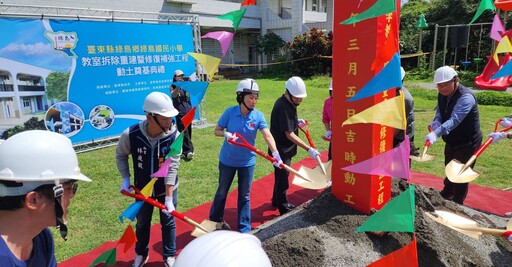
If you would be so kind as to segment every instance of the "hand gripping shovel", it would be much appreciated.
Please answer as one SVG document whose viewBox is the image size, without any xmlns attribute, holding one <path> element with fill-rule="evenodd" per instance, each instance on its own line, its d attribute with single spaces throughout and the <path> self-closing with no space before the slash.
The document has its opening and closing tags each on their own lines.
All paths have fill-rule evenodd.
<svg viewBox="0 0 512 267">
<path fill-rule="evenodd" d="M 478 226 L 477 222 L 459 215 L 452 213 L 447 211 L 435 210 L 435 214 L 425 212 L 424 214 L 435 221 L 448 227 L 459 232 L 476 239 L 480 239 L 482 234 L 486 234 L 496 236 L 504 237 L 509 239 L 512 234 L 512 219 L 509 221 L 505 230 L 501 229 L 496 229 L 481 227 Z"/>
<path fill-rule="evenodd" d="M 303 125 L 299 124 L 299 129 L 306 135 L 309 145 L 314 149 L 315 149 L 315 145 L 314 145 L 313 141 L 309 132 L 309 124 L 308 120 L 304 120 L 305 122 Z M 320 168 L 323 174 L 323 175 L 327 175 L 326 168 L 321 160 L 320 155 L 318 155 L 315 157 L 318 164 L 318 165 Z"/>
<path fill-rule="evenodd" d="M 467 183 L 472 181 L 478 177 L 481 173 L 474 170 L 470 167 L 492 142 L 493 138 L 489 137 L 477 150 L 470 158 L 467 163 L 463 164 L 459 161 L 454 159 L 447 164 L 445 168 L 445 173 L 447 177 L 451 182 L 456 183 Z M 496 123 L 494 132 L 498 131 L 498 129 L 501 119 L 496 122 Z M 506 132 L 512 128 L 512 126 L 510 126 L 500 132 Z"/>
<path fill-rule="evenodd" d="M 219 230 L 224 227 L 229 228 L 227 224 L 213 222 L 205 219 L 200 224 L 178 212 L 174 210 L 171 213 L 173 216 L 195 227 L 191 234 L 193 237 L 198 237 L 216 230 Z M 154 199 L 149 197 L 145 197 L 145 196 L 141 194 L 139 189 L 132 185 L 130 187 L 136 192 L 135 194 L 125 191 L 127 190 L 122 190 L 121 193 L 127 196 L 143 201 L 152 205 L 162 210 L 167 210 L 166 206 Z"/>
<path fill-rule="evenodd" d="M 316 177 L 311 177 L 307 176 L 307 173 L 302 173 L 298 172 L 292 168 L 285 164 L 281 164 L 280 167 L 285 169 L 289 172 L 294 173 L 294 185 L 296 178 L 301 180 L 304 188 L 313 189 L 319 189 L 324 188 L 328 186 L 324 179 L 319 179 Z M 252 151 L 264 158 L 273 163 L 276 161 L 274 158 L 251 145 L 240 135 L 238 133 L 234 133 L 236 138 L 233 138 L 226 140 L 231 144 L 238 146 L 243 147 Z M 236 140 L 240 140 L 242 142 L 237 142 Z"/>
<path fill-rule="evenodd" d="M 435 159 L 436 155 L 427 154 L 428 149 L 430 146 L 431 145 L 429 140 L 428 139 L 425 143 L 424 148 L 421 155 L 419 156 L 420 157 L 411 155 L 410 158 L 412 160 L 419 162 L 424 162 L 429 161 Z"/>
</svg>

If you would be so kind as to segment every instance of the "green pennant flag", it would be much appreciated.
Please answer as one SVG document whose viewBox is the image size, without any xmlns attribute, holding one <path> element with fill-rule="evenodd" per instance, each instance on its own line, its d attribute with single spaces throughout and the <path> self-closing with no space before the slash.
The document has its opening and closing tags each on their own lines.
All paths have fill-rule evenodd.
<svg viewBox="0 0 512 267">
<path fill-rule="evenodd" d="M 378 0 L 375 4 L 366 10 L 340 23 L 341 24 L 351 24 L 367 19 L 376 17 L 393 12 L 396 10 L 396 0 Z"/>
<path fill-rule="evenodd" d="M 379 211 L 368 218 L 355 232 L 376 232 L 380 231 L 389 232 L 414 232 L 414 220 L 415 210 L 414 189 L 414 185 L 410 184 L 409 188 L 389 202 Z"/>
<path fill-rule="evenodd" d="M 473 18 L 469 24 L 472 24 L 475 20 L 479 18 L 482 13 L 486 10 L 490 9 L 491 10 L 496 11 L 495 5 L 494 4 L 492 0 L 482 0 L 479 5 L 475 14 Z"/>
<path fill-rule="evenodd" d="M 170 147 L 170 151 L 165 157 L 165 159 L 167 159 L 173 156 L 179 155 L 182 153 L 182 149 L 183 143 L 184 135 L 185 134 L 181 133 L 180 134 L 174 141 L 171 145 Z"/>
<path fill-rule="evenodd" d="M 221 19 L 230 20 L 233 22 L 233 27 L 235 32 L 236 31 L 246 11 L 246 10 L 244 7 L 243 9 L 232 11 L 217 17 L 217 18 Z"/>
<path fill-rule="evenodd" d="M 112 249 L 107 251 L 103 253 L 94 260 L 94 262 L 89 265 L 89 267 L 93 267 L 97 265 L 98 263 L 105 262 L 105 265 L 115 265 L 116 263 L 116 248 L 114 248 Z"/>
</svg>

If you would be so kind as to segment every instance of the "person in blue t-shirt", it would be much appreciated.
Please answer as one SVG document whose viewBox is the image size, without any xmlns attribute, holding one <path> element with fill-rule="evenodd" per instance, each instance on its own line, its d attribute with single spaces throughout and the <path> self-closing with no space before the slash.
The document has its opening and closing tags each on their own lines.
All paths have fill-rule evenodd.
<svg viewBox="0 0 512 267">
<path fill-rule="evenodd" d="M 238 172 L 238 230 L 243 233 L 249 232 L 251 228 L 250 191 L 256 159 L 255 153 L 245 148 L 229 144 L 225 139 L 219 155 L 219 185 L 214 198 L 210 211 L 209 219 L 216 222 L 222 222 L 223 220 L 226 198 L 236 172 Z M 234 133 L 238 133 L 249 143 L 254 146 L 258 129 L 262 134 L 265 141 L 270 149 L 273 157 L 276 161 L 274 165 L 279 166 L 282 162 L 273 137 L 270 132 L 268 125 L 263 114 L 255 108 L 259 95 L 259 87 L 255 80 L 247 78 L 239 82 L 236 91 L 236 98 L 238 105 L 227 108 L 219 119 L 214 131 L 215 136 L 226 137 L 226 139 L 236 139 Z"/>
<path fill-rule="evenodd" d="M 90 182 L 92 180 L 80 173 L 77 157 L 71 142 L 66 136 L 49 131 L 33 130 L 19 133 L 0 143 L 0 267 L 53 267 L 57 265 L 54 250 L 54 241 L 48 226 L 58 226 L 62 237 L 66 239 L 67 232 L 66 217 L 70 201 L 74 196 L 78 187 L 77 180 Z"/>
</svg>

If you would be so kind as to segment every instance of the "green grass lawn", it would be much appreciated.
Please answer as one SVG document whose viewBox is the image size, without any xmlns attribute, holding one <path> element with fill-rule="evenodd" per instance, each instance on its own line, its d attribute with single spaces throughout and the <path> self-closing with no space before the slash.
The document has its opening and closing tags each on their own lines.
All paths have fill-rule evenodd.
<svg viewBox="0 0 512 267">
<path fill-rule="evenodd" d="M 79 154 L 79 159 L 82 172 L 93 179 L 93 183 L 81 183 L 78 193 L 72 201 L 68 223 L 69 230 L 68 241 L 63 242 L 55 230 L 57 260 L 61 261 L 95 248 L 105 242 L 119 240 L 128 223 L 120 223 L 118 216 L 133 200 L 121 195 L 118 190 L 121 183 L 121 178 L 117 170 L 115 160 L 115 146 L 101 149 Z M 191 162 L 182 162 L 179 172 L 180 182 L 178 211 L 183 212 L 198 205 L 212 200 L 216 190 L 218 175 L 218 155 L 223 138 L 213 136 L 213 127 L 192 130 L 196 156 Z M 509 151 L 512 144 L 507 140 L 503 140 L 497 145 L 490 146 L 479 159 L 475 169 L 483 173 L 474 183 L 500 189 L 511 186 L 510 171 L 509 165 L 512 160 L 512 155 Z M 320 138 L 325 132 L 321 119 L 323 102 L 328 95 L 329 77 L 315 77 L 306 81 L 308 96 L 298 108 L 299 117 L 309 120 L 311 134 L 319 151 L 327 150 L 328 144 Z M 236 104 L 235 91 L 238 81 L 225 80 L 212 82 L 207 91 L 204 102 L 204 116 L 208 122 L 214 124 L 225 109 Z M 407 86 L 415 100 L 416 130 L 416 145 L 421 147 L 427 131 L 426 126 L 432 121 L 437 96 L 435 91 Z M 283 94 L 285 81 L 281 79 L 258 79 L 260 94 L 257 108 L 265 114 L 268 122 L 274 101 Z M 429 151 L 439 156 L 434 161 L 423 163 L 412 163 L 413 170 L 444 176 L 443 152 L 444 142 L 438 141 Z M 491 132 L 497 119 L 511 113 L 510 108 L 495 106 L 480 106 L 481 123 L 484 134 Z M 262 158 L 258 158 L 255 170 L 255 180 L 272 172 L 272 164 Z M 259 134 L 256 147 L 265 151 L 267 147 Z M 294 159 L 296 161 L 309 156 L 305 150 L 299 150 L 299 154 Z M 158 216 L 153 216 L 155 223 Z"/>
</svg>

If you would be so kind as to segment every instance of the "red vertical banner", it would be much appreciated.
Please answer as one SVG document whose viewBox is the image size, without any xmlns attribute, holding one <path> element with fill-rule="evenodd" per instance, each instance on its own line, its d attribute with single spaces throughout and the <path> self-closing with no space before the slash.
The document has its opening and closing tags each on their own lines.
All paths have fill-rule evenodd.
<svg viewBox="0 0 512 267">
<path fill-rule="evenodd" d="M 388 127 L 375 124 L 353 124 L 342 127 L 342 123 L 351 116 L 387 99 L 395 96 L 395 90 L 388 90 L 370 97 L 351 102 L 346 101 L 374 77 L 382 67 L 372 70 L 372 65 L 380 48 L 385 44 L 388 37 L 397 39 L 398 33 L 398 12 L 391 13 L 374 18 L 367 19 L 354 24 L 344 25 L 339 23 L 350 17 L 363 12 L 379 1 L 371 0 L 369 1 L 344 1 L 334 2 L 334 18 L 333 63 L 333 126 L 332 149 L 333 162 L 332 173 L 332 194 L 342 202 L 362 212 L 369 214 L 372 208 L 378 210 L 390 199 L 391 185 L 391 177 L 353 173 L 341 170 L 341 168 L 363 161 L 392 148 L 393 129 Z M 395 35 L 390 29 L 395 26 Z M 401 2 L 397 0 L 397 7 Z"/>
</svg>

